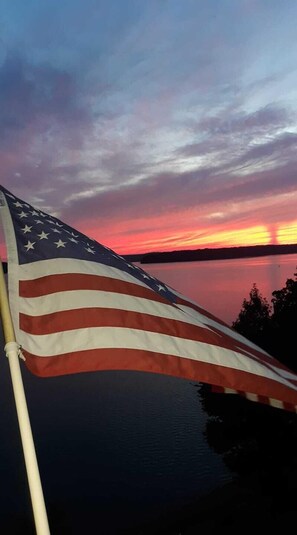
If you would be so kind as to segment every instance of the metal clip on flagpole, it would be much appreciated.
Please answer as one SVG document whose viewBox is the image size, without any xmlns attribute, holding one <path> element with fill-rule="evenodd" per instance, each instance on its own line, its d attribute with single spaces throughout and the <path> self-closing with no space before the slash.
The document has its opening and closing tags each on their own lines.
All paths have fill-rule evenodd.
<svg viewBox="0 0 297 535">
<path fill-rule="evenodd" d="M 0 258 L 0 297 L 1 313 L 4 336 L 6 344 L 4 349 L 8 358 L 16 406 L 21 437 L 25 461 L 30 492 L 37 535 L 50 535 L 49 527 L 43 493 L 33 439 L 21 373 L 19 362 L 19 357 L 22 358 L 20 348 L 15 339 L 15 335 L 11 317 L 2 262 Z"/>
</svg>

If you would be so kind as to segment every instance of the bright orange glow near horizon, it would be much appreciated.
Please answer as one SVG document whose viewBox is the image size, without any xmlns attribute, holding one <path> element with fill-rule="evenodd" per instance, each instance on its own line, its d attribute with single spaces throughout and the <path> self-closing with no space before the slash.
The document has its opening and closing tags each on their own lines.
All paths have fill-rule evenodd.
<svg viewBox="0 0 297 535">
<path fill-rule="evenodd" d="M 126 244 L 121 246 L 122 254 L 127 254 L 135 252 L 140 253 L 158 251 L 167 251 L 179 249 L 214 248 L 239 246 L 260 245 L 265 245 L 270 243 L 270 234 L 265 226 L 257 226 L 235 231 L 233 229 L 209 234 L 208 236 L 200 239 L 196 237 L 193 231 L 190 236 L 185 233 L 175 234 L 169 242 L 167 235 L 163 237 L 150 238 L 150 234 L 143 235 L 139 241 L 134 239 L 132 244 Z M 113 247 L 115 249 L 119 251 L 120 247 Z"/>
<path fill-rule="evenodd" d="M 205 248 L 213 248 L 232 247 L 277 244 L 293 244 L 297 243 L 297 222 L 293 222 L 292 224 L 279 226 L 275 229 L 264 225 L 256 225 L 245 228 L 238 229 L 231 227 L 223 231 L 213 228 L 200 232 L 196 232 L 192 230 L 185 230 L 182 232 L 175 232 L 170 235 L 167 231 L 156 228 L 151 231 L 145 230 L 143 232 L 122 234 L 120 243 L 113 227 L 110 234 L 105 236 L 108 242 L 104 243 L 120 254 L 141 254 L 149 252 L 163 252 L 175 250 L 181 250 Z M 99 241 L 98 237 L 94 231 L 90 233 Z"/>
<path fill-rule="evenodd" d="M 297 243 L 297 219 L 294 221 L 289 225 L 284 226 L 280 225 L 279 226 L 277 230 L 277 240 L 279 244 L 293 244 Z"/>
<path fill-rule="evenodd" d="M 131 221 L 120 222 L 100 229 L 100 233 L 93 226 L 94 222 L 89 221 L 87 225 L 73 223 L 74 228 L 95 239 L 100 243 L 109 247 L 119 254 L 143 254 L 151 252 L 163 252 L 177 250 L 232 247 L 277 244 L 283 245 L 288 244 L 297 244 L 297 220 L 285 224 L 273 225 L 255 225 L 244 228 L 236 228 L 233 223 L 223 231 L 217 226 L 207 228 L 196 231 L 185 226 L 183 230 L 178 232 L 174 229 L 171 234 L 168 228 L 159 227 L 155 218 L 153 228 L 148 231 L 144 224 L 139 226 L 139 230 L 133 228 Z M 1 231 L 0 236 L 0 250 L 1 258 L 6 262 L 6 249 L 3 236 Z"/>
</svg>

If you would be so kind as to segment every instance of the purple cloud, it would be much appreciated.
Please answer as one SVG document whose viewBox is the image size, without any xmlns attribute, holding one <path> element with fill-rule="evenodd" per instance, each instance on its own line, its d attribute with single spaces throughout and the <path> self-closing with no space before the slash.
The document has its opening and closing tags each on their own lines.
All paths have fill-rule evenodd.
<svg viewBox="0 0 297 535">
<path fill-rule="evenodd" d="M 216 174 L 213 168 L 177 174 L 162 174 L 153 176 L 148 180 L 132 185 L 127 185 L 96 194 L 91 197 L 81 198 L 72 201 L 63 212 L 63 216 L 69 220 L 75 220 L 84 219 L 86 212 L 90 218 L 105 219 L 137 219 L 157 217 L 167 213 L 181 213 L 187 210 L 197 209 L 199 212 L 220 203 L 225 208 L 232 203 L 237 203 L 248 200 L 266 198 L 267 196 L 296 191 L 297 180 L 295 163 L 291 162 L 286 165 L 267 171 L 260 171 L 237 177 L 233 175 L 221 174 Z"/>
<path fill-rule="evenodd" d="M 37 132 L 42 133 L 47 131 L 56 124 L 64 133 L 67 128 L 72 130 L 70 137 L 65 136 L 64 142 L 81 145 L 83 141 L 83 133 L 80 129 L 89 124 L 90 118 L 86 108 L 81 104 L 79 90 L 76 80 L 69 73 L 54 68 L 48 64 L 38 65 L 30 64 L 19 56 L 8 54 L 0 69 L 0 142 L 2 146 L 9 146 L 16 141 L 16 137 L 31 125 L 35 126 Z"/>
<path fill-rule="evenodd" d="M 247 164 L 251 163 L 256 160 L 260 160 L 264 161 L 271 157 L 279 161 L 283 161 L 290 156 L 291 151 L 296 147 L 297 143 L 297 134 L 293 133 L 286 133 L 279 136 L 275 139 L 266 143 L 262 143 L 252 147 L 243 153 L 243 155 L 233 162 L 236 165 L 243 164 Z"/>
<path fill-rule="evenodd" d="M 172 240 L 172 220 L 176 219 L 176 227 L 191 225 L 195 227 L 218 228 L 239 220 L 239 214 L 247 214 L 245 206 L 255 204 L 255 210 L 250 208 L 250 221 L 260 202 L 268 219 L 268 199 L 296 192 L 296 79 L 294 38 L 296 8 L 281 8 L 284 25 L 279 25 L 280 8 L 270 4 L 246 2 L 235 7 L 187 2 L 160 2 L 153 0 L 144 6 L 116 1 L 112 6 L 105 0 L 99 4 L 89 0 L 83 5 L 76 0 L 70 4 L 46 0 L 38 12 L 29 8 L 24 11 L 21 0 L 16 0 L 18 8 L 12 9 L 8 3 L 5 11 L 0 62 L 0 181 L 20 196 L 67 220 L 74 225 L 109 225 L 113 234 L 138 236 L 157 224 L 164 244 Z M 283 209 L 283 217 L 295 218 L 295 210 L 284 210 L 280 201 L 279 214 Z"/>
</svg>

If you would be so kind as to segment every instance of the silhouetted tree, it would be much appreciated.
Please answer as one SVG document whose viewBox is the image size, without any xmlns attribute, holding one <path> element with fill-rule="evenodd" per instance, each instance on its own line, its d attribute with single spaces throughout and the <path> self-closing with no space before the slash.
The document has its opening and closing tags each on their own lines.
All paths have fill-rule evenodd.
<svg viewBox="0 0 297 535">
<path fill-rule="evenodd" d="M 250 300 L 244 299 L 242 308 L 236 320 L 232 325 L 235 330 L 267 351 L 273 356 L 293 370 L 297 372 L 297 356 L 294 348 L 296 345 L 296 336 L 295 332 L 297 325 L 297 274 L 294 274 L 295 279 L 287 279 L 285 287 L 280 290 L 275 290 L 272 294 L 272 306 L 268 303 L 267 299 L 262 297 L 255 283 L 250 292 Z"/>
<path fill-rule="evenodd" d="M 249 294 L 250 300 L 244 299 L 242 308 L 235 322 L 233 322 L 232 327 L 238 332 L 264 349 L 267 349 L 267 341 L 270 328 L 271 308 L 266 298 L 263 297 L 259 291 L 259 290 L 254 282 Z"/>
<path fill-rule="evenodd" d="M 231 470 L 240 475 L 247 475 L 253 473 L 257 476 L 263 494 L 270 496 L 272 507 L 281 505 L 284 509 L 293 510 L 297 493 L 297 415 L 292 413 L 249 401 L 236 395 L 213 394 L 209 385 L 204 384 L 199 386 L 199 397 L 205 411 L 209 416 L 206 426 L 206 437 L 209 444 L 217 453 L 221 454 L 226 464 Z M 272 306 L 263 297 L 254 283 L 248 299 L 244 299 L 241 311 L 232 326 L 240 333 L 270 353 L 292 369 L 297 369 L 296 341 L 297 313 L 297 273 L 294 280 L 288 279 L 284 288 L 273 292 Z"/>
<path fill-rule="evenodd" d="M 297 317 L 297 273 L 294 274 L 295 279 L 287 279 L 285 287 L 280 290 L 276 290 L 272 294 L 273 313 L 271 317 L 271 327 L 270 331 L 272 343 L 271 354 L 277 358 L 293 370 L 297 371 L 296 339 Z"/>
</svg>

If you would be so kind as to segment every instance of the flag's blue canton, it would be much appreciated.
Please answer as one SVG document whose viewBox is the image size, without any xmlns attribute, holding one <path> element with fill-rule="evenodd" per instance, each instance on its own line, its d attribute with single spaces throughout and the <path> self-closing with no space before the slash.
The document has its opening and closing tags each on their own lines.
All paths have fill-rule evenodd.
<svg viewBox="0 0 297 535">
<path fill-rule="evenodd" d="M 10 210 L 16 237 L 19 263 L 24 264 L 45 259 L 66 258 L 89 260 L 116 268 L 128 273 L 145 284 L 171 302 L 176 302 L 176 297 L 165 284 L 151 276 L 140 268 L 128 262 L 122 257 L 113 251 L 69 226 L 58 219 L 43 212 L 22 201 L 9 193 L 2 187 L 3 192 Z"/>
</svg>

